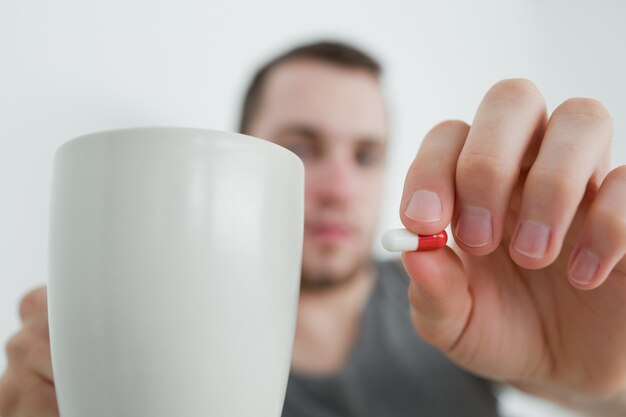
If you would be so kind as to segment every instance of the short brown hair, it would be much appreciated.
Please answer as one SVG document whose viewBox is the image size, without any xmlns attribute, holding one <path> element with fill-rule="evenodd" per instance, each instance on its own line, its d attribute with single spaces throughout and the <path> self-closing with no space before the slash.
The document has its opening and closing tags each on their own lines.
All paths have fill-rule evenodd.
<svg viewBox="0 0 626 417">
<path fill-rule="evenodd" d="M 269 74 L 276 66 L 289 60 L 305 58 L 322 61 L 344 67 L 358 69 L 364 69 L 379 78 L 382 72 L 382 66 L 375 58 L 355 46 L 336 41 L 320 41 L 293 48 L 266 63 L 256 71 L 244 95 L 239 126 L 239 131 L 247 134 L 253 115 L 257 111 L 260 102 L 263 85 Z"/>
</svg>

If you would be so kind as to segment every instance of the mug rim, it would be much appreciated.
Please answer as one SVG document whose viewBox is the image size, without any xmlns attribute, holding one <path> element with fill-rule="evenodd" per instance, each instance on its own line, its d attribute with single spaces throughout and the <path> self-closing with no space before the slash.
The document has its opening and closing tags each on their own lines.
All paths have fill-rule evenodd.
<svg viewBox="0 0 626 417">
<path fill-rule="evenodd" d="M 265 139 L 254 136 L 232 131 L 226 131 L 214 129 L 180 126 L 136 126 L 138 127 L 118 128 L 110 129 L 88 133 L 73 138 L 66 141 L 59 146 L 55 152 L 55 158 L 61 151 L 66 152 L 71 148 L 79 144 L 83 144 L 88 141 L 103 140 L 103 137 L 108 137 L 112 136 L 145 133 L 151 131 L 160 131 L 183 132 L 189 134 L 190 138 L 195 134 L 206 139 L 218 139 L 221 137 L 228 136 L 232 139 L 245 142 L 246 143 L 258 147 L 264 151 L 276 154 L 281 154 L 299 165 L 303 171 L 304 167 L 302 160 L 294 153 L 290 150 L 282 146 Z"/>
</svg>

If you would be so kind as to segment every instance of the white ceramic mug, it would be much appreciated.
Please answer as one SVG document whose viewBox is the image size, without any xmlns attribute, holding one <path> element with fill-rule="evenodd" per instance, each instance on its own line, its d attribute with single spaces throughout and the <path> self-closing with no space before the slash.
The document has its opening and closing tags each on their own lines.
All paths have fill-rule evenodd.
<svg viewBox="0 0 626 417">
<path fill-rule="evenodd" d="M 49 313 L 52 362 L 61 417 L 280 417 L 288 378 L 297 309 L 303 228 L 304 172 L 302 163 L 292 152 L 264 140 L 238 134 L 187 128 L 140 128 L 102 132 L 76 138 L 62 145 L 55 154 L 52 186 L 49 245 Z"/>
</svg>

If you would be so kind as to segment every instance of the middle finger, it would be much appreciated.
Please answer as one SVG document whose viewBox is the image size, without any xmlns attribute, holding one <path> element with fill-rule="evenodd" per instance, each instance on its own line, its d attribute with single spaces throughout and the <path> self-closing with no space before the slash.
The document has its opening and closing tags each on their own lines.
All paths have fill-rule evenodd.
<svg viewBox="0 0 626 417">
<path fill-rule="evenodd" d="M 546 123 L 546 107 L 544 98 L 531 81 L 520 79 L 502 81 L 494 85 L 485 96 L 478 109 L 457 164 L 456 177 L 456 203 L 452 225 L 457 244 L 463 250 L 474 255 L 485 255 L 491 253 L 499 244 L 502 238 L 504 221 L 512 191 L 518 179 L 522 163 L 527 153 L 536 147 L 530 145 L 541 139 Z"/>
</svg>

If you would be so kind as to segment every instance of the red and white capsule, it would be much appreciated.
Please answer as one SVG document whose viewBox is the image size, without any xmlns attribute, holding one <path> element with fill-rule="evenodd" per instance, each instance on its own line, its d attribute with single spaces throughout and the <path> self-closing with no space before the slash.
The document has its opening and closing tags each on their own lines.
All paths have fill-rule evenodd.
<svg viewBox="0 0 626 417">
<path fill-rule="evenodd" d="M 438 249 L 443 247 L 446 245 L 448 237 L 445 230 L 432 235 L 418 235 L 413 233 L 406 229 L 392 229 L 385 232 L 382 237 L 382 245 L 386 250 L 391 252 L 418 251 L 428 251 Z"/>
</svg>

